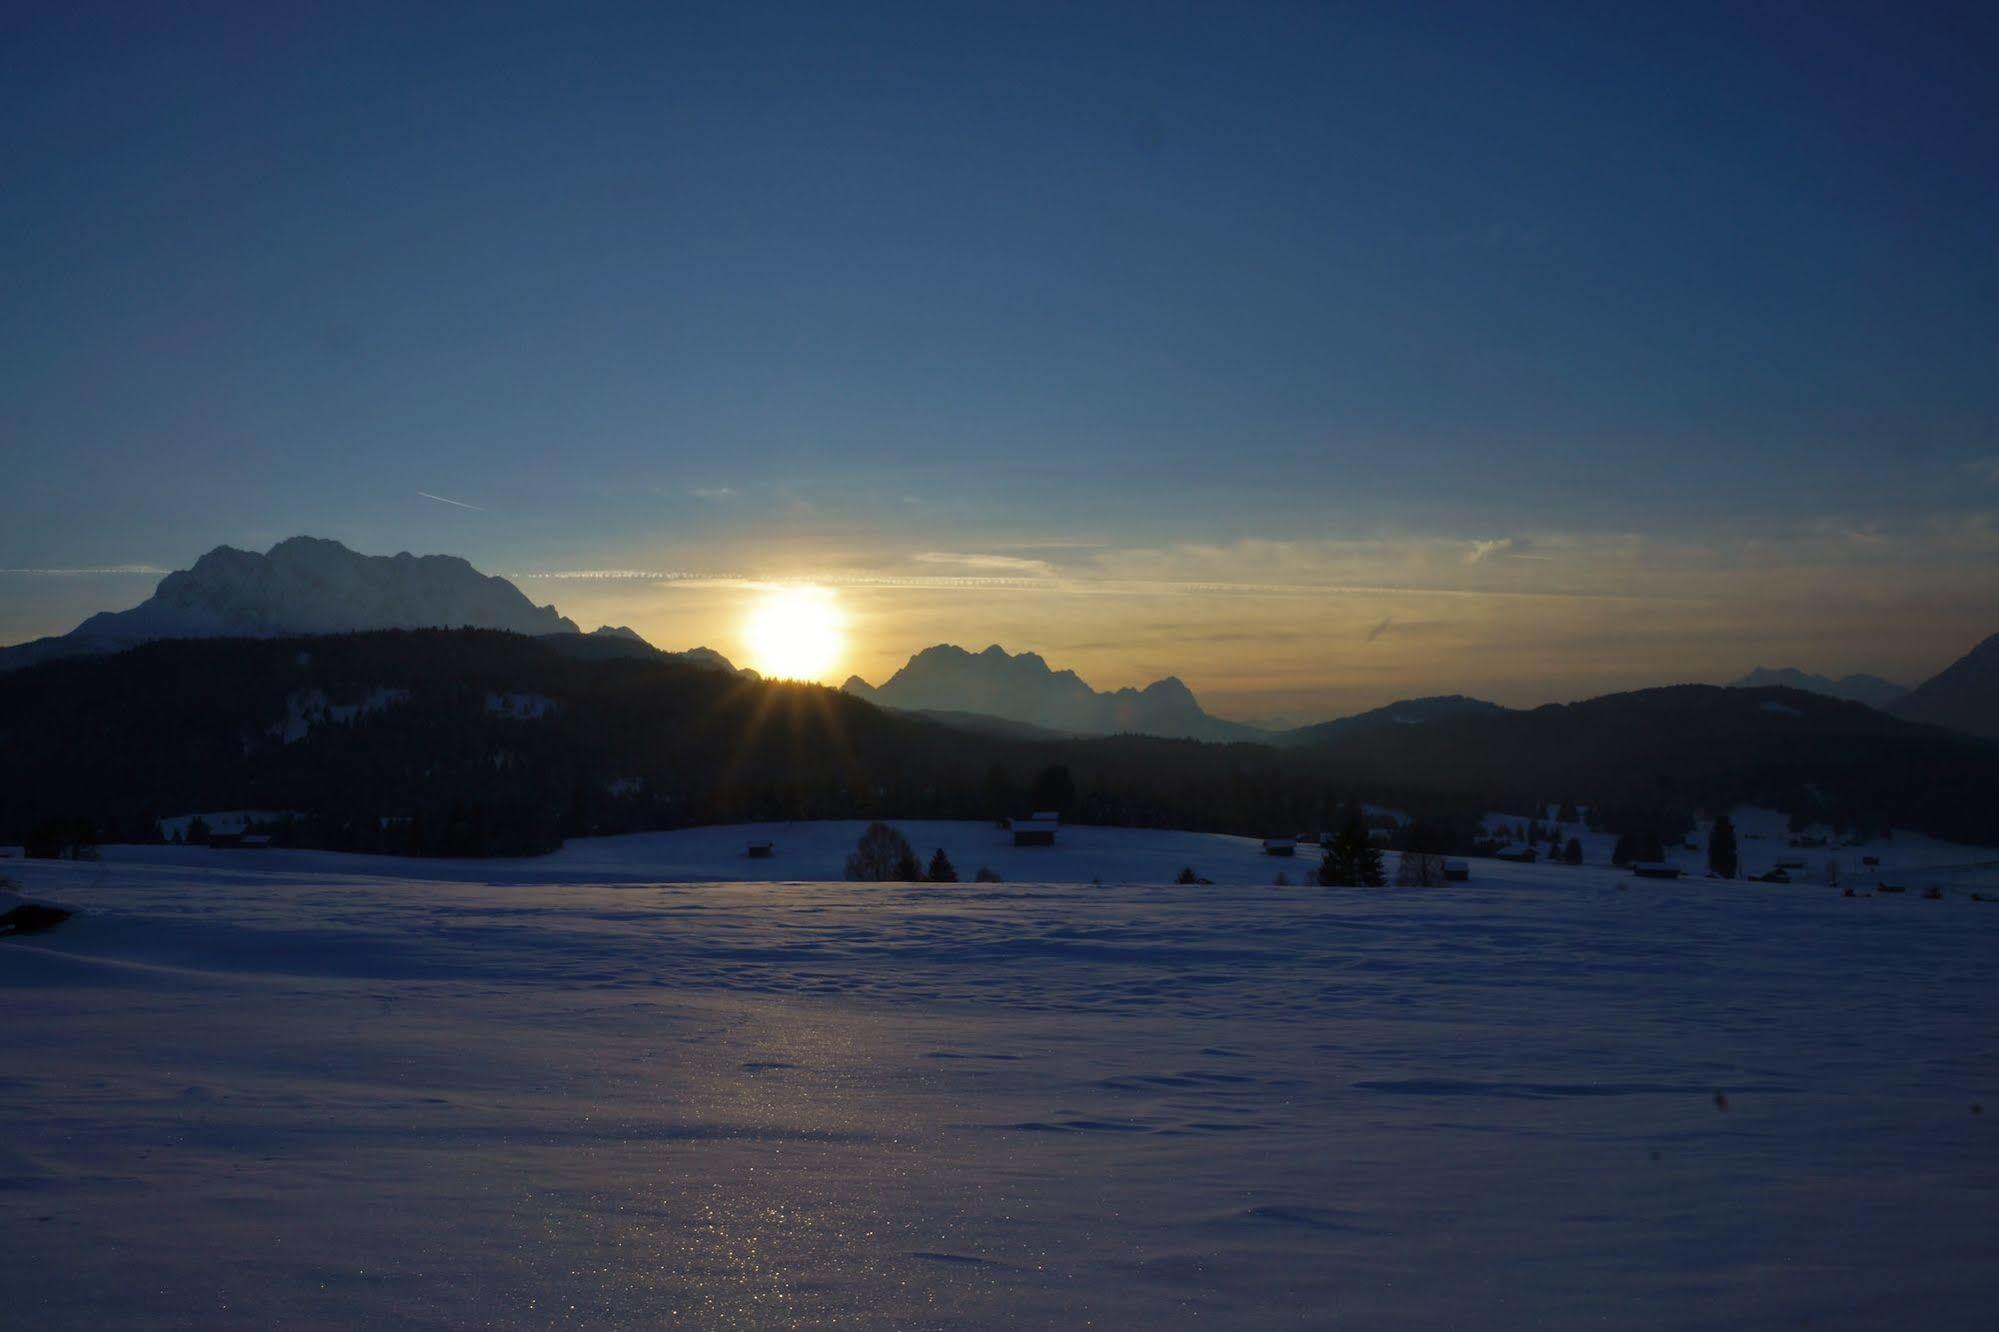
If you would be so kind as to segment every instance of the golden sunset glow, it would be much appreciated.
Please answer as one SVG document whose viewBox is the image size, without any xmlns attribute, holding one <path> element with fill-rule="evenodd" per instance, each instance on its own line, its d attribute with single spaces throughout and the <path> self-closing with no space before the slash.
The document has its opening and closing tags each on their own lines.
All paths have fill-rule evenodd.
<svg viewBox="0 0 1999 1332">
<path fill-rule="evenodd" d="M 775 587 L 763 592 L 750 612 L 743 631 L 750 650 L 750 666 L 766 677 L 800 680 L 821 680 L 839 663 L 845 646 L 844 620 L 832 590 L 815 586 Z"/>
</svg>

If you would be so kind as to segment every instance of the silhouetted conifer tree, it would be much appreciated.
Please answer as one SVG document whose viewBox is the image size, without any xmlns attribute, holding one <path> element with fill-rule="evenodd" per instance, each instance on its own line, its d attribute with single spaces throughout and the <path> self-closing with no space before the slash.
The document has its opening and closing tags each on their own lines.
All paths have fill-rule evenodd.
<svg viewBox="0 0 1999 1332">
<path fill-rule="evenodd" d="M 995 763 L 989 770 L 986 776 L 983 789 L 986 815 L 996 821 L 1003 821 L 1014 812 L 1015 792 L 1013 781 L 1005 766 Z"/>
<path fill-rule="evenodd" d="M 1386 880 L 1380 851 L 1373 843 L 1365 823 L 1359 813 L 1350 816 L 1342 829 L 1326 848 L 1317 879 L 1324 886 L 1382 886 Z"/>
<path fill-rule="evenodd" d="M 1739 856 L 1736 832 L 1728 815 L 1721 815 L 1716 819 L 1710 834 L 1708 846 L 1708 861 L 1710 869 L 1724 878 L 1735 878 L 1739 868 Z"/>
<path fill-rule="evenodd" d="M 1073 777 L 1067 765 L 1055 764 L 1041 770 L 1035 777 L 1030 792 L 1031 802 L 1035 811 L 1051 810 L 1067 816 L 1075 805 L 1076 789 Z"/>
</svg>

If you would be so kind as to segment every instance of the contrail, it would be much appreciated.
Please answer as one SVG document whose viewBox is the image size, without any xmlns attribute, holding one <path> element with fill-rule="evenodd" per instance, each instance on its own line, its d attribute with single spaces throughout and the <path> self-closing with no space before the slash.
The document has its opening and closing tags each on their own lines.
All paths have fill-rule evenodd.
<svg viewBox="0 0 1999 1332">
<path fill-rule="evenodd" d="M 484 508 L 427 492 L 417 492 L 420 497 L 465 509 L 481 512 L 487 512 Z"/>
<path fill-rule="evenodd" d="M 18 567 L 0 568 L 0 575 L 67 577 L 141 575 L 158 575 L 168 573 L 172 570 L 147 564 L 120 565 L 85 567 Z"/>
</svg>

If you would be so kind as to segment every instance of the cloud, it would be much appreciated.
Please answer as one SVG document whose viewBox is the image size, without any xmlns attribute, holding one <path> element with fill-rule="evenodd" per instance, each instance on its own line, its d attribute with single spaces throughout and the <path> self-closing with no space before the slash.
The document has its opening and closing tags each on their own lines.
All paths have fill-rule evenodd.
<svg viewBox="0 0 1999 1332">
<path fill-rule="evenodd" d="M 479 506 L 459 501 L 428 492 L 417 492 L 420 497 L 448 505 L 477 512 L 485 512 L 488 511 Z"/>
<path fill-rule="evenodd" d="M 120 565 L 76 567 L 24 567 L 0 568 L 0 575 L 35 577 L 141 576 L 160 576 L 172 572 L 165 568 L 148 564 L 122 564 Z"/>
<path fill-rule="evenodd" d="M 1973 460 L 1965 464 L 1967 470 L 1989 482 L 1999 483 L 1999 454 Z"/>
<path fill-rule="evenodd" d="M 730 500 L 736 497 L 737 491 L 732 487 L 726 485 L 715 487 L 696 487 L 691 489 L 689 493 L 701 499 L 713 502 L 721 502 Z"/>
<path fill-rule="evenodd" d="M 1507 538 L 1486 540 L 1474 540 L 1470 542 L 1471 549 L 1463 556 L 1466 564 L 1480 564 L 1494 558 L 1517 555 L 1531 545 L 1525 538 Z"/>
<path fill-rule="evenodd" d="M 1046 577 L 1054 574 L 1053 566 L 1048 561 L 1004 555 L 933 551 L 916 554 L 913 558 L 918 563 L 954 565 L 972 568 Z"/>
<path fill-rule="evenodd" d="M 1381 637 L 1393 624 L 1392 616 L 1386 616 L 1365 635 L 1364 641 L 1371 644 Z"/>
<path fill-rule="evenodd" d="M 713 576 L 686 571 L 631 569 L 625 568 L 602 568 L 598 569 L 514 571 L 504 575 L 511 580 L 530 579 L 586 581 L 632 581 L 663 582 L 680 581 Z"/>
</svg>

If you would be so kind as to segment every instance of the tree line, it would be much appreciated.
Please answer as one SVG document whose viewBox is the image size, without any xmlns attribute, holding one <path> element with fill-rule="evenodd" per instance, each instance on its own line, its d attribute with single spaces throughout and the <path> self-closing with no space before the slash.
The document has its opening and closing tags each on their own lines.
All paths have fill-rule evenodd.
<svg viewBox="0 0 1999 1332">
<path fill-rule="evenodd" d="M 226 808 L 293 811 L 272 833 L 282 844 L 423 855 L 523 854 L 551 849 L 565 838 L 730 822 L 814 819 L 995 819 L 1055 808 L 1067 822 L 1262 835 L 1337 835 L 1369 806 L 1406 811 L 1414 820 L 1384 829 L 1391 849 L 1438 855 L 1474 851 L 1487 809 L 1559 807 L 1555 825 L 1587 824 L 1642 839 L 1633 854 L 1686 839 L 1698 810 L 1759 803 L 1855 830 L 1896 824 L 1962 840 L 1999 840 L 1999 747 L 1857 711 L 1774 718 L 1740 690 L 1650 691 L 1559 709 L 1425 724 L 1320 747 L 1282 748 L 1135 737 L 1028 740 L 977 734 L 886 711 L 824 687 L 753 681 L 671 660 L 577 660 L 531 638 L 484 630 L 423 630 L 267 640 L 183 640 L 149 644 L 115 656 L 47 663 L 0 676 L 0 841 L 21 842 L 36 828 L 84 826 L 84 840 L 152 840 L 162 817 Z M 301 696 L 356 703 L 385 688 L 405 691 L 400 702 L 346 720 L 294 725 Z M 548 698 L 547 715 L 522 719 L 491 707 L 504 693 Z"/>
</svg>

